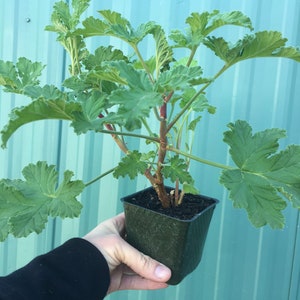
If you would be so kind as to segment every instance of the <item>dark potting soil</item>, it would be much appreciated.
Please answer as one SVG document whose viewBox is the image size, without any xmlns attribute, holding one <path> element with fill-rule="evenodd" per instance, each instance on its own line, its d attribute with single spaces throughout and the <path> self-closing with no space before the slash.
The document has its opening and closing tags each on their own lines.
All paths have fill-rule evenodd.
<svg viewBox="0 0 300 300">
<path fill-rule="evenodd" d="M 139 206 L 152 210 L 165 215 L 183 220 L 189 220 L 191 219 L 209 206 L 216 203 L 216 200 L 202 195 L 185 194 L 183 200 L 181 204 L 177 206 L 172 206 L 169 208 L 163 208 L 160 202 L 154 189 L 150 188 L 143 191 L 134 195 L 134 197 L 130 199 L 127 198 L 126 201 Z M 170 191 L 169 187 L 167 190 Z"/>
</svg>

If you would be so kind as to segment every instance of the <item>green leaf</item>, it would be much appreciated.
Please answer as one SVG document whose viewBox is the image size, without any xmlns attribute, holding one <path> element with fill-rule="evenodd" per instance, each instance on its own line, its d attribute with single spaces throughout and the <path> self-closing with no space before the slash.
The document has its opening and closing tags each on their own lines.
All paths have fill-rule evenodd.
<svg viewBox="0 0 300 300">
<path fill-rule="evenodd" d="M 53 165 L 49 166 L 44 162 L 39 162 L 36 164 L 30 164 L 23 169 L 23 173 L 25 180 L 2 180 L 0 183 L 0 224 L 5 220 L 8 224 L 0 235 L 5 238 L 9 232 L 18 237 L 24 237 L 33 232 L 40 233 L 44 228 L 49 216 L 55 217 L 59 216 L 62 218 L 70 217 L 71 218 L 79 216 L 82 206 L 75 198 L 81 193 L 85 186 L 81 180 L 71 181 L 73 174 L 71 171 L 65 171 L 62 182 L 58 184 L 58 174 Z"/>
<path fill-rule="evenodd" d="M 230 192 L 230 198 L 233 200 L 234 208 L 243 208 L 247 210 L 249 221 L 256 227 L 260 227 L 269 224 L 273 228 L 284 228 L 284 218 L 282 211 L 286 206 L 285 202 L 278 194 L 276 190 L 264 176 L 261 176 L 240 170 L 227 170 L 222 172 L 221 181 Z"/>
<path fill-rule="evenodd" d="M 83 91 L 85 91 L 99 85 L 98 79 L 93 82 L 94 81 L 87 80 L 87 73 L 85 73 L 78 75 L 69 77 L 64 80 L 62 85 L 65 87 L 78 93 L 80 93 Z"/>
<path fill-rule="evenodd" d="M 172 49 L 169 45 L 164 31 L 161 26 L 157 25 L 154 29 L 153 27 L 152 34 L 156 44 L 155 55 L 156 66 L 155 68 L 158 74 L 166 68 L 168 68 L 170 62 L 172 62 L 173 58 L 173 53 Z"/>
<path fill-rule="evenodd" d="M 185 88 L 185 87 L 189 86 L 190 81 L 195 79 L 201 77 L 202 73 L 202 69 L 198 66 L 194 67 L 187 67 L 182 65 L 178 65 L 176 66 L 171 68 L 171 69 L 160 74 L 156 84 L 156 89 L 159 91 L 171 91 Z"/>
<path fill-rule="evenodd" d="M 15 66 L 12 62 L 5 62 L 0 59 L 0 85 L 2 85 L 6 88 L 5 91 L 8 92 L 19 93 L 23 93 L 24 88 L 28 86 L 34 86 L 39 84 L 38 78 L 41 74 L 44 67 L 41 63 L 37 62 L 31 62 L 28 58 L 20 57 L 17 62 Z"/>
<path fill-rule="evenodd" d="M 172 182 L 174 182 L 179 179 L 180 183 L 184 183 L 193 184 L 193 180 L 191 176 L 187 170 L 187 165 L 184 159 L 182 159 L 177 155 L 176 155 L 171 158 L 170 159 L 168 164 L 165 164 L 162 170 L 163 175 L 167 178 L 170 178 Z"/>
<path fill-rule="evenodd" d="M 216 55 L 226 62 L 227 66 L 230 66 L 240 61 L 253 58 L 264 57 L 278 57 L 289 58 L 299 62 L 300 60 L 300 50 L 296 48 L 290 47 L 285 47 L 287 39 L 282 37 L 281 33 L 276 31 L 261 31 L 263 32 L 258 32 L 253 35 L 246 35 L 243 39 L 238 41 L 235 45 L 231 46 L 229 42 L 227 42 L 222 38 L 208 37 L 204 44 L 208 47 L 215 52 Z"/>
<path fill-rule="evenodd" d="M 128 61 L 128 58 L 124 55 L 122 51 L 118 49 L 114 49 L 114 51 L 112 46 L 108 46 L 108 47 L 101 46 L 95 50 L 95 55 L 91 54 L 86 57 L 83 62 L 83 63 L 87 70 L 91 70 L 95 68 L 96 66 L 100 66 L 103 62 L 112 61 L 116 61 L 121 60 Z"/>
<path fill-rule="evenodd" d="M 230 198 L 234 201 L 234 206 L 246 209 L 250 220 L 255 226 L 261 226 L 268 224 L 273 228 L 282 228 L 284 224 L 284 219 L 281 211 L 286 207 L 286 199 L 292 202 L 294 207 L 300 208 L 300 146 L 292 145 L 281 151 L 277 152 L 279 145 L 279 139 L 285 136 L 285 131 L 277 129 L 269 129 L 253 134 L 250 125 L 244 121 L 238 121 L 228 125 L 230 130 L 224 133 L 224 140 L 230 147 L 230 154 L 239 169 L 227 170 L 223 171 L 221 177 L 220 181 L 230 192 Z"/>
<path fill-rule="evenodd" d="M 103 119 L 108 123 L 115 123 L 120 125 L 124 125 L 127 130 L 130 131 L 141 128 L 142 122 L 142 118 L 148 117 L 151 109 L 156 106 L 162 104 L 162 100 L 161 95 L 155 92 L 149 92 L 143 91 L 139 89 L 135 89 L 131 90 L 117 90 L 112 93 L 109 97 L 109 102 L 113 104 L 119 105 L 118 113 L 112 113 Z"/>
<path fill-rule="evenodd" d="M 94 90 L 93 92 L 88 95 L 83 94 L 79 95 L 78 100 L 81 103 L 82 111 L 74 113 L 74 119 L 71 124 L 74 128 L 75 132 L 78 134 L 86 133 L 89 130 L 94 130 L 96 131 L 102 128 L 103 121 L 99 119 L 99 116 L 102 111 L 108 107 L 107 99 L 107 95 Z"/>
<path fill-rule="evenodd" d="M 75 30 L 80 21 L 80 17 L 87 8 L 88 8 L 90 0 L 72 0 L 72 4 L 73 12 L 71 13 L 68 3 L 61 1 L 55 3 L 53 7 L 53 12 L 51 18 L 52 25 L 46 26 L 45 30 L 52 31 L 62 34 L 72 30 Z"/>
<path fill-rule="evenodd" d="M 117 61 L 115 62 L 111 62 L 110 65 L 111 66 L 117 70 L 118 70 L 119 74 L 122 78 L 126 80 L 126 83 L 130 88 L 135 89 L 140 89 L 144 91 L 150 91 L 150 93 L 153 89 L 147 73 L 143 70 L 136 70 L 131 64 L 127 63 L 124 61 Z"/>
<path fill-rule="evenodd" d="M 118 165 L 115 169 L 113 175 L 116 178 L 122 177 L 129 176 L 130 179 L 134 179 L 138 174 L 144 174 L 147 168 L 147 163 L 142 160 L 142 153 L 140 153 L 136 150 L 126 153 L 128 154 L 124 157 L 122 159 Z"/>
<path fill-rule="evenodd" d="M 56 86 L 52 85 L 45 85 L 44 87 L 36 86 L 26 86 L 24 89 L 24 94 L 28 96 L 33 99 L 43 98 L 47 100 L 54 100 L 63 99 L 67 100 L 68 97 L 67 94 L 59 90 Z"/>
<path fill-rule="evenodd" d="M 204 28 L 203 29 L 203 35 L 206 36 L 215 30 L 226 25 L 231 25 L 244 27 L 253 30 L 252 23 L 249 17 L 243 14 L 242 12 L 238 11 L 234 11 L 223 13 L 221 13 L 217 10 L 216 10 L 209 14 L 207 21 Z M 187 21 L 190 25 L 193 31 L 197 31 L 197 29 L 199 26 L 197 23 L 197 13 L 195 18 L 192 13 L 192 18 L 188 18 Z M 201 25 L 201 20 L 200 22 L 200 27 Z"/>
<path fill-rule="evenodd" d="M 11 231 L 11 225 L 9 221 L 12 216 L 14 216 L 21 211 L 26 211 L 28 206 L 23 195 L 18 191 L 6 184 L 4 180 L 1 180 L 0 183 L 0 237 L 0 241 L 5 240 L 8 235 Z"/>
<path fill-rule="evenodd" d="M 4 241 L 7 237 L 10 231 L 10 224 L 7 222 L 9 221 L 8 218 L 0 218 L 0 242 Z"/>
<path fill-rule="evenodd" d="M 76 27 L 80 22 L 80 18 L 83 13 L 89 5 L 90 0 L 72 0 L 72 12 L 70 11 L 69 4 L 63 1 L 56 2 L 53 8 L 53 12 L 51 16 L 51 22 L 52 24 L 45 27 L 45 30 L 52 31 L 57 33 L 57 41 L 59 41 L 68 53 L 70 55 L 71 65 L 69 66 L 69 70 L 72 75 L 80 74 L 81 70 L 81 63 L 88 53 L 86 49 L 84 41 L 81 35 L 76 32 Z"/>
<path fill-rule="evenodd" d="M 240 120 L 233 123 L 229 123 L 228 126 L 231 130 L 224 132 L 224 140 L 230 147 L 230 154 L 235 163 L 240 169 L 261 172 L 269 169 L 270 168 L 268 157 L 278 149 L 279 145 L 278 141 L 286 136 L 285 131 L 277 129 L 269 129 L 256 133 L 252 136 L 252 127 L 245 121 L 240 121 Z"/>
<path fill-rule="evenodd" d="M 150 33 L 156 26 L 154 22 L 149 22 L 142 24 L 135 30 L 127 19 L 123 18 L 122 15 L 116 12 L 108 10 L 103 10 L 98 12 L 102 15 L 104 20 L 97 19 L 93 17 L 90 17 L 83 21 L 84 28 L 76 31 L 77 34 L 81 34 L 85 37 L 98 36 L 113 36 L 121 39 L 132 45 L 137 45 L 146 35 Z"/>
<path fill-rule="evenodd" d="M 247 16 L 238 11 L 234 11 L 227 13 L 221 13 L 217 10 L 215 10 L 210 13 L 208 12 L 199 13 L 195 12 L 190 15 L 186 20 L 186 22 L 189 26 L 185 34 L 180 31 L 176 30 L 172 31 L 170 37 L 175 43 L 175 47 L 185 47 L 191 49 L 199 46 L 203 42 L 204 38 L 208 36 L 211 32 L 223 26 L 228 25 L 241 26 L 253 30 L 252 26 L 251 21 Z"/>
<path fill-rule="evenodd" d="M 2 140 L 2 147 L 5 148 L 8 140 L 15 131 L 21 126 L 34 121 L 50 119 L 67 120 L 74 120 L 74 112 L 78 111 L 79 113 L 82 109 L 80 103 L 71 102 L 67 102 L 63 100 L 45 100 L 44 98 L 40 98 L 30 103 L 26 107 L 16 108 L 11 112 L 9 123 L 1 130 Z"/>
<path fill-rule="evenodd" d="M 195 129 L 197 125 L 200 121 L 202 117 L 200 116 L 197 117 L 190 122 L 188 126 L 188 129 L 192 131 L 195 131 Z"/>
<path fill-rule="evenodd" d="M 205 110 L 207 110 L 209 113 L 214 114 L 216 109 L 216 108 L 210 105 L 209 104 L 207 99 L 205 95 L 203 94 L 199 94 L 201 95 L 198 95 L 191 106 L 191 109 L 196 112 L 201 112 Z M 182 99 L 180 102 L 180 107 L 183 108 L 197 93 L 197 91 L 193 88 L 187 88 L 186 90 L 185 88 L 183 95 L 182 94 Z"/>
<path fill-rule="evenodd" d="M 198 189 L 193 186 L 192 184 L 184 183 L 183 184 L 182 188 L 184 192 L 184 193 L 195 194 L 193 195 L 198 195 L 199 193 Z"/>
<path fill-rule="evenodd" d="M 133 62 L 133 65 L 135 69 L 144 69 L 148 70 L 149 74 L 153 74 L 156 69 L 156 62 L 157 64 L 156 58 L 154 55 L 147 60 L 144 61 L 144 65 L 143 65 L 141 61 L 137 60 Z M 145 64 L 146 67 L 144 67 Z"/>
<path fill-rule="evenodd" d="M 8 61 L 6 62 L 2 60 L 0 60 L 0 85 L 4 86 L 8 88 L 15 88 L 19 83 L 17 71 L 14 64 L 13 63 Z"/>
<path fill-rule="evenodd" d="M 120 76 L 119 71 L 118 69 L 110 65 L 103 65 L 105 66 L 100 66 L 91 71 L 87 74 L 87 82 L 93 82 L 97 81 L 99 82 L 104 81 L 108 81 L 116 84 L 127 85 L 127 81 L 122 77 Z"/>
</svg>

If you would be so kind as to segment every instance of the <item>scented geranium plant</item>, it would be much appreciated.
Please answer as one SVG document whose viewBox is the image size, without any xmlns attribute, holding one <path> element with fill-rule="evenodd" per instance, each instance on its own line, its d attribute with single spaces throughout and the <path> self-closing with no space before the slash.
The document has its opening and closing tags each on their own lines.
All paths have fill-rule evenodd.
<svg viewBox="0 0 300 300">
<path fill-rule="evenodd" d="M 300 208 L 300 145 L 291 145 L 279 152 L 279 140 L 285 136 L 285 130 L 268 129 L 254 134 L 248 122 L 239 120 L 228 124 L 228 128 L 224 135 L 234 165 L 224 165 L 197 157 L 193 154 L 192 147 L 203 114 L 213 114 L 216 110 L 206 97 L 206 90 L 218 88 L 216 79 L 234 65 L 245 60 L 262 57 L 287 58 L 300 62 L 300 52 L 298 48 L 286 46 L 287 39 L 283 38 L 280 32 L 272 31 L 253 32 L 251 20 L 241 12 L 237 11 L 223 13 L 216 10 L 211 12 L 193 12 L 186 20 L 185 31 L 173 30 L 168 33 L 158 24 L 149 20 L 135 28 L 118 12 L 107 10 L 99 11 L 99 18 L 89 17 L 81 22 L 81 17 L 89 5 L 89 0 L 73 0 L 71 7 L 63 1 L 55 3 L 50 24 L 45 30 L 57 33 L 57 41 L 64 47 L 70 58 L 69 75 L 59 87 L 49 84 L 41 86 L 38 80 L 45 66 L 22 57 L 15 62 L 0 61 L 0 82 L 5 92 L 23 95 L 28 98 L 28 105 L 14 108 L 7 125 L 1 131 L 2 147 L 6 148 L 8 140 L 18 128 L 31 122 L 48 119 L 68 121 L 78 135 L 93 131 L 97 134 L 109 134 L 124 154 L 112 173 L 116 178 L 128 176 L 132 179 L 139 175 L 145 176 L 156 192 L 164 208 L 180 205 L 185 193 L 198 193 L 189 170 L 190 162 L 204 163 L 222 169 L 220 181 L 229 191 L 229 196 L 235 208 L 244 208 L 252 224 L 257 227 L 268 224 L 273 228 L 283 228 L 284 218 L 282 212 L 289 202 L 296 208 Z M 58 172 L 53 165 L 40 161 L 23 167 L 23 179 L 1 179 L 0 184 L 0 240 L 4 240 L 10 233 L 17 237 L 26 236 L 32 232 L 41 233 L 49 216 L 56 217 L 79 217 L 82 205 L 76 198 L 87 186 L 102 176 L 85 183 L 79 180 L 72 180 L 73 174 L 70 170 L 65 171 L 62 180 L 58 183 Z M 196 59 L 196 52 L 203 47 L 209 49 L 223 65 L 214 76 L 208 78 Z M 228 42 L 221 36 L 214 36 L 215 29 L 228 25 L 245 27 L 250 32 L 234 43 Z M 128 44 L 130 49 L 127 54 L 111 45 L 105 45 L 100 38 L 104 36 L 114 37 Z M 129 149 L 126 142 L 127 137 L 144 140 L 148 151 L 142 153 L 137 149 Z M 152 54 L 146 57 L 142 51 L 141 41 L 152 41 Z M 100 44 L 92 54 L 86 46 L 86 39 L 94 39 Z M 166 193 L 165 179 L 174 183 L 174 193 Z"/>
</svg>

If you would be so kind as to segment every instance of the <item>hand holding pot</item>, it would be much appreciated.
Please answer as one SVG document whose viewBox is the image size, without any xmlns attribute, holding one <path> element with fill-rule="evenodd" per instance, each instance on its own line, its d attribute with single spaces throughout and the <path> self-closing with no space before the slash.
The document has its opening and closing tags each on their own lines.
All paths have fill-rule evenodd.
<svg viewBox="0 0 300 300">
<path fill-rule="evenodd" d="M 118 290 L 137 289 L 141 290 L 146 289 L 159 289 L 167 287 L 166 281 L 168 281 L 171 275 L 170 269 L 140 252 L 127 243 L 122 237 L 125 231 L 125 219 L 123 213 L 115 217 L 104 222 L 99 225 L 84 237 L 84 238 L 99 249 L 107 261 L 110 271 L 111 281 L 108 293 Z"/>
</svg>

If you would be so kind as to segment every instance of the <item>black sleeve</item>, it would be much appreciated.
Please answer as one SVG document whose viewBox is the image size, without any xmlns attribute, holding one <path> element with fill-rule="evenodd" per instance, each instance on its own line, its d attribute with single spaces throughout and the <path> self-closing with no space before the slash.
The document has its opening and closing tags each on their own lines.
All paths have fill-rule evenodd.
<svg viewBox="0 0 300 300">
<path fill-rule="evenodd" d="M 75 238 L 68 241 L 61 246 L 44 255 L 39 256 L 22 268 L 5 277 L 0 277 L 0 300 L 7 300 L 71 300 L 75 299 L 86 300 L 99 300 L 104 298 L 107 292 L 110 282 L 109 268 L 105 259 L 99 250 L 85 239 Z"/>
</svg>

